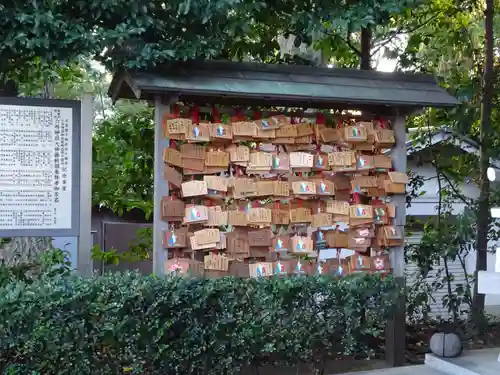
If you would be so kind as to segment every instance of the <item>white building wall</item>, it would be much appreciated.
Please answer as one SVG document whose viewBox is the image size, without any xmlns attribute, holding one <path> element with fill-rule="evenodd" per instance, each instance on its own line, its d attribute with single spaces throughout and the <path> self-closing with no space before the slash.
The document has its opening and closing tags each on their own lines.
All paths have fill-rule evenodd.
<svg viewBox="0 0 500 375">
<path fill-rule="evenodd" d="M 411 171 L 421 176 L 424 180 L 424 184 L 421 189 L 424 194 L 412 200 L 411 207 L 407 208 L 407 216 L 432 216 L 437 214 L 437 207 L 439 200 L 439 189 L 435 169 L 430 165 L 417 166 L 416 163 L 409 161 L 408 166 Z M 455 185 L 465 197 L 477 199 L 479 195 L 479 188 L 473 183 Z M 485 303 L 486 304 L 488 313 L 500 313 L 500 295 L 487 295 Z M 466 259 L 467 271 L 471 274 L 475 271 L 476 252 L 472 252 Z M 488 254 L 487 267 L 487 271 L 494 271 L 495 263 L 495 254 Z M 462 201 L 458 201 L 453 204 L 452 210 L 457 213 L 463 212 L 465 205 Z M 494 243 L 490 243 L 490 247 L 496 247 Z"/>
</svg>

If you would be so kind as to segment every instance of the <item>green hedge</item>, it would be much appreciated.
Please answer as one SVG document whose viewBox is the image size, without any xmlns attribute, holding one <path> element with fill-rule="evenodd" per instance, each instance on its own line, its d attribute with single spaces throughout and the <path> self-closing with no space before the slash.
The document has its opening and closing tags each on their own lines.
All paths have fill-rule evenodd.
<svg viewBox="0 0 500 375">
<path fill-rule="evenodd" d="M 72 277 L 60 277 L 38 280 L 32 284 L 10 283 L 0 289 L 0 374 L 72 374 L 76 375 L 121 374 L 236 374 L 242 367 L 268 364 L 287 365 L 310 363 L 319 368 L 325 358 L 341 354 L 366 356 L 373 338 L 382 335 L 386 319 L 398 294 L 393 279 L 370 275 L 360 275 L 339 279 L 324 277 L 299 277 L 268 279 L 239 279 L 235 278 L 199 279 L 145 277 L 130 273 L 109 275 L 89 280 Z"/>
</svg>

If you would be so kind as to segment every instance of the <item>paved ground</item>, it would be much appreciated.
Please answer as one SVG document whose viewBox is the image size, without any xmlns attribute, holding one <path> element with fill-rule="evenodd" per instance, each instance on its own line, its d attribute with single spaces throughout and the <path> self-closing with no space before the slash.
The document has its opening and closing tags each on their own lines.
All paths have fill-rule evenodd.
<svg viewBox="0 0 500 375">
<path fill-rule="evenodd" d="M 374 370 L 363 371 L 359 372 L 355 372 L 340 374 L 338 375 L 444 375 L 443 373 L 435 370 L 424 365 L 417 365 L 413 366 L 409 366 L 394 368 L 389 368 Z M 495 375 L 500 375 L 499 373 Z"/>
<path fill-rule="evenodd" d="M 450 375 L 500 375 L 500 362 L 498 362 L 498 357 L 500 352 L 500 348 L 491 348 L 489 349 L 473 350 L 464 352 L 463 355 L 457 358 L 447 359 L 438 358 L 432 355 L 426 355 L 426 363 L 436 369 Z"/>
</svg>

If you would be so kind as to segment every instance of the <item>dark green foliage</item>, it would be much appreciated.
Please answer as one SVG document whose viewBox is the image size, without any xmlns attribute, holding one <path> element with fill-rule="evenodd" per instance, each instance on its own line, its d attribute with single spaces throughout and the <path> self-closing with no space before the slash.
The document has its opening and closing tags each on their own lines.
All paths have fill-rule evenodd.
<svg viewBox="0 0 500 375">
<path fill-rule="evenodd" d="M 393 279 L 370 275 L 359 275 L 338 280 L 325 277 L 300 277 L 276 279 L 239 279 L 235 278 L 203 279 L 141 277 L 136 274 L 112 274 L 91 280 L 64 276 L 40 279 L 33 284 L 18 282 L 8 284 L 0 289 L 0 374 L 73 374 L 77 375 L 122 374 L 235 374 L 243 367 L 272 363 L 278 365 L 308 363 L 320 368 L 326 357 L 350 354 L 367 355 L 372 338 L 380 336 L 397 294 Z"/>
</svg>

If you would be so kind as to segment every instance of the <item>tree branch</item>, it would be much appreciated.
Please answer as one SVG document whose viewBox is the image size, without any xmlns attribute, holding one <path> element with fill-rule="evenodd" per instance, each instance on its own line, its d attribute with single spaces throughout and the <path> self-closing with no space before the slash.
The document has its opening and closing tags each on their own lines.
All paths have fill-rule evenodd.
<svg viewBox="0 0 500 375">
<path fill-rule="evenodd" d="M 383 41 L 379 44 L 377 48 L 372 54 L 372 56 L 373 56 L 389 43 L 396 37 L 403 33 L 403 32 L 407 34 L 410 33 L 414 32 L 430 23 L 430 22 L 438 17 L 438 16 L 442 13 L 438 12 L 425 21 L 418 25 L 412 28 L 405 31 L 405 27 L 403 26 L 399 27 L 396 31 L 391 32 L 389 38 Z"/>
</svg>

